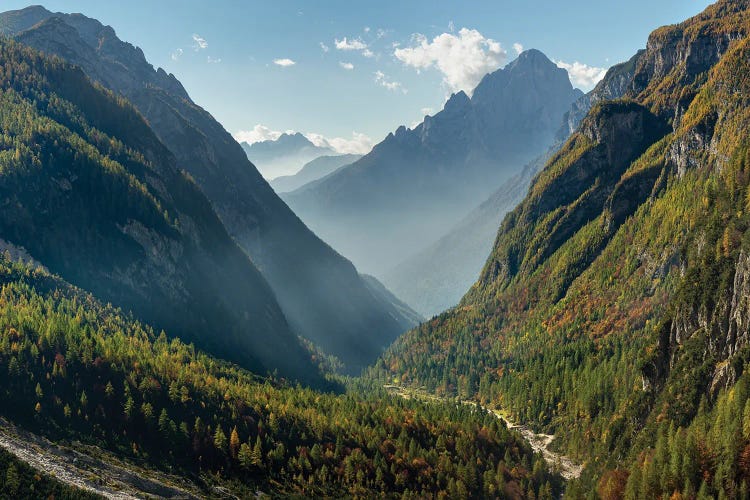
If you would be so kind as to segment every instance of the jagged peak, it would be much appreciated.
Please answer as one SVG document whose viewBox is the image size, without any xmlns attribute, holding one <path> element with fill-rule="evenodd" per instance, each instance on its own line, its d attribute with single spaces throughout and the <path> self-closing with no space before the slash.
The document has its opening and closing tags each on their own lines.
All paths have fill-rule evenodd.
<svg viewBox="0 0 750 500">
<path fill-rule="evenodd" d="M 470 103 L 470 99 L 466 93 L 462 90 L 452 94 L 446 103 L 444 107 L 446 111 L 464 108 Z"/>
<path fill-rule="evenodd" d="M 513 72 L 514 70 L 521 69 L 528 67 L 536 67 L 555 71 L 560 68 L 542 52 L 540 50 L 531 48 L 524 51 L 513 61 L 508 64 L 504 69 L 507 72 Z"/>
<path fill-rule="evenodd" d="M 40 5 L 34 5 L 22 9 L 9 11 L 5 13 L 6 20 L 0 24 L 0 34 L 5 35 L 11 35 L 21 30 L 27 29 L 54 14 Z"/>
<path fill-rule="evenodd" d="M 530 48 L 520 53 L 516 60 L 516 61 L 523 62 L 529 61 L 534 62 L 546 62 L 553 63 L 543 52 L 539 50 L 534 48 Z"/>
<path fill-rule="evenodd" d="M 46 14 L 51 14 L 53 13 L 41 5 L 37 4 L 35 5 L 31 5 L 21 9 L 17 10 L 13 12 L 20 13 L 29 14 L 33 13 Z"/>
<path fill-rule="evenodd" d="M 508 64 L 506 66 L 484 76 L 473 92 L 474 96 L 472 99 L 485 90 L 506 81 L 518 75 L 532 75 L 532 78 L 541 75 L 560 82 L 561 85 L 572 88 L 566 71 L 559 67 L 542 52 L 540 50 L 531 48 L 524 51 L 514 60 Z"/>
</svg>

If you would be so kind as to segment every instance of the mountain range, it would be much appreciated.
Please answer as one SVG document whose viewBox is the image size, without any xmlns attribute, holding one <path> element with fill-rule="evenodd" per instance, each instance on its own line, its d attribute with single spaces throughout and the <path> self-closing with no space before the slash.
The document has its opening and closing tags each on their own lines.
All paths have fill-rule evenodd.
<svg viewBox="0 0 750 500">
<path fill-rule="evenodd" d="M 572 87 L 567 74 L 537 50 L 527 50 L 504 68 L 485 76 L 470 97 L 462 91 L 451 96 L 440 113 L 426 118 L 412 130 L 402 126 L 353 164 L 339 170 L 312 186 L 281 195 L 291 208 L 319 235 L 363 270 L 382 278 L 385 272 L 440 238 L 505 181 L 520 172 L 524 165 L 546 151 L 553 141 L 564 114 L 582 93 Z"/>
<path fill-rule="evenodd" d="M 413 323 L 396 308 L 383 307 L 391 299 L 378 296 L 380 288 L 372 286 L 360 276 L 354 266 L 311 232 L 279 198 L 246 157 L 241 147 L 210 114 L 194 103 L 178 80 L 160 69 L 156 70 L 148 63 L 140 49 L 118 39 L 113 29 L 80 14 L 54 14 L 41 7 L 29 8 L 0 15 L 3 34 L 10 35 L 23 44 L 62 58 L 80 67 L 91 79 L 130 101 L 146 120 L 158 139 L 174 157 L 178 168 L 187 172 L 207 197 L 229 234 L 250 257 L 270 286 L 291 329 L 339 358 L 354 372 L 375 358 L 382 349 Z"/>
<path fill-rule="evenodd" d="M 293 191 L 325 177 L 339 169 L 356 161 L 361 157 L 361 155 L 351 154 L 343 155 L 324 155 L 308 162 L 294 175 L 281 176 L 274 179 L 269 182 L 270 184 L 277 193 L 283 193 Z"/>
<path fill-rule="evenodd" d="M 331 148 L 318 146 L 314 144 L 302 134 L 298 133 L 283 133 L 276 139 L 261 141 L 250 144 L 242 141 L 241 145 L 248 158 L 266 179 L 275 179 L 279 177 L 293 175 L 299 172 L 304 165 L 317 158 L 326 155 L 331 155 L 335 153 Z"/>
</svg>

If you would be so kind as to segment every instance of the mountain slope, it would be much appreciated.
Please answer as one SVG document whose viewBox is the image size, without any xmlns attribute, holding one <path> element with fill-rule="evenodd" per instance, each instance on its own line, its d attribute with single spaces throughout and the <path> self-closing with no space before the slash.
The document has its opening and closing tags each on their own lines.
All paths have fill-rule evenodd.
<svg viewBox="0 0 750 500">
<path fill-rule="evenodd" d="M 579 129 L 534 181 L 526 199 L 505 218 L 481 276 L 458 307 L 402 337 L 377 366 L 382 376 L 503 407 L 525 422 L 557 434 L 562 448 L 589 465 L 580 482 L 573 482 L 566 496 L 584 496 L 584 489 L 615 498 L 700 497 L 742 497 L 748 489 L 746 460 L 750 446 L 748 279 L 750 127 L 750 1 L 723 0 L 683 23 L 655 30 L 626 80 L 624 100 L 597 102 L 581 123 Z"/>
<path fill-rule="evenodd" d="M 425 249 L 407 259 L 385 273 L 384 282 L 395 293 L 425 317 L 430 317 L 456 305 L 469 287 L 475 282 L 491 249 L 497 232 L 497 228 L 504 215 L 511 210 L 523 199 L 534 176 L 541 170 L 547 156 L 543 156 L 527 165 L 521 172 L 507 181 L 492 195 L 437 241 Z"/>
<path fill-rule="evenodd" d="M 581 92 L 572 88 L 566 72 L 557 67 L 539 51 L 528 50 L 504 68 L 484 77 L 470 98 L 463 91 L 453 95 L 441 111 L 411 130 L 401 127 L 354 164 L 340 170 L 312 186 L 282 196 L 312 229 L 366 272 L 379 275 L 437 239 L 505 181 L 520 171 L 524 165 L 541 154 L 551 145 L 563 115 Z"/>
<path fill-rule="evenodd" d="M 360 159 L 362 155 L 350 154 L 344 155 L 332 155 L 321 156 L 306 163 L 299 172 L 293 175 L 281 176 L 270 181 L 270 184 L 277 193 L 289 192 L 297 189 L 311 182 L 321 179 L 342 167 L 350 164 Z"/>
<path fill-rule="evenodd" d="M 114 475 L 158 497 L 190 496 L 178 490 L 194 491 L 196 483 L 205 490 L 197 496 L 250 498 L 262 493 L 282 497 L 458 497 L 499 494 L 517 497 L 558 493 L 560 482 L 518 434 L 507 429 L 497 418 L 467 405 L 403 400 L 376 386 L 353 387 L 345 394 L 322 393 L 307 388 L 279 385 L 203 353 L 177 339 L 173 340 L 43 270 L 0 256 L 0 414 L 49 439 L 66 441 L 90 453 L 73 455 L 72 468 L 89 469 L 97 479 Z M 167 471 L 174 488 L 160 484 L 164 475 L 142 475 L 152 469 Z M 95 473 L 101 456 L 107 468 L 103 476 Z M 63 448 L 61 456 L 70 460 L 71 453 Z M 173 481 L 181 476 L 190 481 Z"/>
<path fill-rule="evenodd" d="M 316 158 L 334 153 L 332 149 L 315 145 L 301 133 L 296 133 L 283 133 L 277 139 L 262 141 L 250 144 L 244 141 L 241 145 L 248 158 L 266 179 L 273 179 L 283 176 L 295 175 L 303 166 Z"/>
<path fill-rule="evenodd" d="M 0 178 L 3 209 L 0 213 L 0 239 L 23 249 L 52 271 L 114 303 L 134 311 L 140 317 L 207 350 L 262 373 L 278 368 L 282 375 L 315 382 L 318 376 L 296 336 L 292 333 L 268 284 L 241 249 L 232 241 L 199 188 L 177 168 L 176 161 L 130 104 L 94 85 L 79 69 L 10 41 L 0 44 L 0 59 L 7 70 L 0 78 L 2 84 Z M 222 324 L 221 333 L 207 336 L 205 329 L 212 324 Z M 279 345 L 289 352 L 280 355 Z"/>
<path fill-rule="evenodd" d="M 353 266 L 312 233 L 277 196 L 247 159 L 242 149 L 211 115 L 191 101 L 181 84 L 174 76 L 153 68 L 145 59 L 141 50 L 118 39 L 113 29 L 79 14 L 53 14 L 40 7 L 30 8 L 0 15 L 0 26 L 14 26 L 12 33 L 21 42 L 79 65 L 89 77 L 128 99 L 143 115 L 158 137 L 176 158 L 179 167 L 189 173 L 208 198 L 230 234 L 250 256 L 272 288 L 285 316 L 294 330 L 340 358 L 353 371 L 370 362 L 380 353 L 380 346 L 389 343 L 414 323 L 393 309 L 382 309 L 384 302 L 368 288 Z M 23 25 L 17 20 L 31 18 Z"/>
</svg>

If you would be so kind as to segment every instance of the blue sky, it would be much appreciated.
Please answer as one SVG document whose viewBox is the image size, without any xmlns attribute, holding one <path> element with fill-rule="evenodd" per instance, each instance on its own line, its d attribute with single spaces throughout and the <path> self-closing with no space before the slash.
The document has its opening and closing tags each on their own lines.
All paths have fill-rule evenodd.
<svg viewBox="0 0 750 500">
<path fill-rule="evenodd" d="M 661 25 L 678 22 L 703 10 L 710 2 L 703 0 L 586 0 L 561 2 L 557 0 L 506 1 L 502 0 L 380 0 L 376 2 L 328 0 L 246 0 L 131 0 L 124 2 L 93 0 L 53 0 L 43 3 L 49 10 L 84 13 L 114 27 L 119 37 L 141 47 L 151 63 L 177 75 L 195 101 L 212 113 L 232 134 L 256 130 L 241 137 L 258 139 L 288 129 L 330 139 L 341 150 L 363 149 L 403 123 L 408 126 L 441 108 L 447 95 L 458 88 L 474 85 L 479 73 L 502 66 L 516 56 L 515 44 L 540 49 L 553 60 L 568 64 L 579 86 L 586 91 L 602 69 L 628 58 L 638 49 L 644 47 L 649 32 Z M 21 8 L 29 4 L 15 0 L 2 0 L 2 10 Z"/>
</svg>

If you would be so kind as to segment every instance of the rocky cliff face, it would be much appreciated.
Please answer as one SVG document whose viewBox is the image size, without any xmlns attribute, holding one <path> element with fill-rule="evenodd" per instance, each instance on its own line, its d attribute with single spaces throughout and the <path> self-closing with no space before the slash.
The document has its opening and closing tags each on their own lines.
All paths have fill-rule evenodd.
<svg viewBox="0 0 750 500">
<path fill-rule="evenodd" d="M 640 50 L 627 62 L 616 64 L 610 68 L 603 79 L 588 93 L 582 96 L 573 103 L 570 109 L 565 115 L 563 126 L 558 131 L 557 138 L 561 141 L 565 140 L 576 131 L 579 125 L 594 105 L 602 101 L 618 99 L 627 94 L 631 89 L 635 70 L 637 63 L 644 51 Z"/>
<path fill-rule="evenodd" d="M 340 357 L 355 370 L 375 358 L 381 348 L 414 323 L 395 309 L 382 307 L 388 302 L 375 297 L 352 265 L 312 233 L 278 197 L 249 161 L 241 147 L 211 115 L 194 103 L 174 76 L 153 68 L 144 58 L 142 51 L 118 39 L 112 29 L 82 15 L 52 14 L 39 6 L 3 14 L 0 18 L 15 20 L 4 24 L 20 42 L 63 58 L 80 66 L 88 76 L 132 102 L 176 159 L 179 167 L 190 174 L 209 199 L 230 234 L 251 257 L 271 286 L 289 322 L 295 331 Z"/>
</svg>

